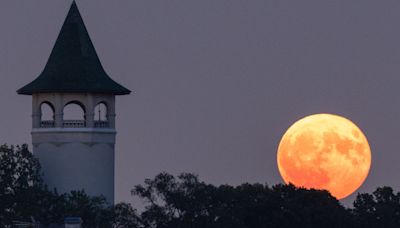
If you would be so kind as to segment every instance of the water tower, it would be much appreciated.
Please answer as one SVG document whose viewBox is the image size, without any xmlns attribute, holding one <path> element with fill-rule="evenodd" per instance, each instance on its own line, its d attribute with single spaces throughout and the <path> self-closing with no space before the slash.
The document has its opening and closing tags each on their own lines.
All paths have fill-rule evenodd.
<svg viewBox="0 0 400 228">
<path fill-rule="evenodd" d="M 45 67 L 41 74 L 33 81 L 17 91 L 20 94 L 32 96 L 32 136 L 33 152 L 39 159 L 41 163 L 45 182 L 51 189 L 55 188 L 60 192 L 66 192 L 83 189 L 90 195 L 104 195 L 110 203 L 114 203 L 114 162 L 115 155 L 114 150 L 116 133 L 115 126 L 115 95 L 128 95 L 130 91 L 111 79 L 104 71 L 75 2 L 73 2 Z M 72 112 L 77 116 L 70 119 L 65 114 L 71 108 L 76 110 Z M 43 112 L 47 109 L 52 112 L 50 118 L 45 119 Z M 81 111 L 81 116 L 77 115 Z"/>
</svg>

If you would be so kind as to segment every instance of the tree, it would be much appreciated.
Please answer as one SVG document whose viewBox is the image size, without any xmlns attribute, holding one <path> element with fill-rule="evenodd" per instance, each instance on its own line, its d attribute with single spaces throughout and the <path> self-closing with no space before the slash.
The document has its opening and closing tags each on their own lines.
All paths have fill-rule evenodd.
<svg viewBox="0 0 400 228">
<path fill-rule="evenodd" d="M 371 194 L 368 193 L 358 194 L 356 199 L 354 202 L 354 208 L 352 211 L 354 215 L 354 219 L 359 227 L 383 227 L 387 228 L 396 227 L 400 227 L 400 193 L 394 193 L 392 187 L 379 187 Z"/>
<path fill-rule="evenodd" d="M 35 194 L 40 192 L 43 187 L 43 182 L 40 173 L 40 165 L 38 160 L 30 153 L 26 144 L 17 147 L 4 145 L 0 146 L 0 221 L 0 225 L 4 226 L 11 223 L 11 219 L 25 219 L 27 215 L 27 210 L 26 205 L 31 205 L 34 201 L 27 192 L 33 191 Z"/>
<path fill-rule="evenodd" d="M 63 214 L 65 216 L 81 217 L 83 221 L 83 226 L 91 228 L 104 227 L 112 227 L 112 209 L 107 202 L 104 196 L 97 196 L 93 197 L 86 194 L 84 190 L 78 191 L 72 191 L 68 194 L 65 194 L 65 210 Z"/>
<path fill-rule="evenodd" d="M 279 203 L 279 216 L 278 221 L 283 221 L 283 223 L 276 227 L 292 227 L 296 224 L 300 224 L 304 227 L 352 227 L 351 213 L 345 209 L 336 198 L 331 195 L 328 191 L 302 188 L 298 188 L 293 185 L 284 185 L 280 184 L 272 187 L 274 194 L 277 194 L 276 199 Z"/>
<path fill-rule="evenodd" d="M 88 196 L 83 190 L 79 191 L 73 191 L 67 194 L 58 194 L 57 191 L 49 191 L 44 183 L 42 179 L 40 163 L 27 148 L 29 147 L 25 144 L 21 146 L 10 146 L 4 145 L 0 146 L 0 227 L 11 225 L 13 220 L 29 221 L 32 216 L 43 224 L 62 224 L 65 216 L 79 216 L 83 218 L 85 227 L 112 227 L 113 209 L 106 201 L 104 197 L 100 196 L 96 197 Z"/>
<path fill-rule="evenodd" d="M 279 184 L 271 187 L 261 184 L 244 184 L 237 186 L 224 185 L 216 186 L 200 181 L 196 175 L 184 173 L 176 177 L 167 173 L 161 173 L 153 179 L 146 179 L 143 185 L 136 185 L 131 194 L 138 196 L 146 202 L 145 210 L 139 215 L 130 204 L 122 203 L 113 206 L 108 204 L 103 196 L 89 196 L 82 190 L 60 194 L 56 191 L 49 191 L 42 179 L 39 161 L 30 153 L 26 144 L 19 146 L 0 145 L 0 227 L 5 227 L 11 225 L 13 220 L 29 221 L 31 216 L 43 224 L 61 224 L 66 216 L 78 216 L 83 219 L 85 227 L 92 228 L 126 227 L 139 228 L 249 228 L 278 227 L 282 228 L 291 227 L 365 227 L 384 228 L 400 227 L 400 192 L 395 193 L 391 187 L 379 187 L 372 194 L 366 193 L 358 194 L 352 209 L 345 209 L 338 200 L 325 191 L 301 188 L 290 185 Z"/>
<path fill-rule="evenodd" d="M 120 203 L 116 205 L 115 205 L 113 209 L 113 227 L 116 228 L 127 228 L 125 227 L 134 228 L 139 228 L 143 227 L 141 224 L 141 220 L 137 213 L 135 209 L 133 209 L 131 205 L 127 203 Z"/>
<path fill-rule="evenodd" d="M 291 185 L 276 185 L 271 188 L 266 185 L 256 184 L 245 184 L 235 187 L 227 185 L 215 186 L 200 182 L 197 176 L 190 174 L 181 174 L 176 178 L 168 173 L 161 173 L 153 179 L 146 179 L 144 185 L 138 185 L 132 190 L 132 194 L 136 195 L 145 200 L 147 206 L 141 216 L 144 227 L 165 228 L 181 228 L 185 227 L 195 228 L 199 227 L 216 228 L 237 228 L 288 227 L 300 226 L 305 227 L 348 227 L 351 223 L 351 214 L 333 197 L 327 191 L 309 190 Z"/>
</svg>

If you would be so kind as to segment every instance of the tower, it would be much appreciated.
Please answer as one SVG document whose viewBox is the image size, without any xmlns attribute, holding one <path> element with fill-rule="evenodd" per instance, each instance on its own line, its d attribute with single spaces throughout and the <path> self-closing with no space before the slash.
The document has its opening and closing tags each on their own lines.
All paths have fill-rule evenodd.
<svg viewBox="0 0 400 228">
<path fill-rule="evenodd" d="M 90 195 L 104 195 L 110 203 L 114 203 L 114 150 L 116 133 L 115 126 L 115 95 L 128 95 L 130 91 L 111 79 L 104 71 L 75 2 L 73 2 L 45 67 L 41 74 L 33 81 L 17 91 L 18 94 L 32 95 L 32 136 L 33 152 L 41 162 L 45 183 L 51 188 L 55 188 L 60 192 L 66 192 L 83 189 Z M 64 113 L 72 105 L 82 112 L 81 118 L 67 119 Z M 41 112 L 47 107 L 52 111 L 51 118 L 45 120 Z M 103 117 L 95 118 L 95 109 L 103 110 Z"/>
</svg>

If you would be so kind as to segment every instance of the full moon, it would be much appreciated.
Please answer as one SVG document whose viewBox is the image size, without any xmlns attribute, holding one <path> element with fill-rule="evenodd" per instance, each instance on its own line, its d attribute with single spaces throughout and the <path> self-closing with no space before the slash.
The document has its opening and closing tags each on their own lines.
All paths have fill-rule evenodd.
<svg viewBox="0 0 400 228">
<path fill-rule="evenodd" d="M 345 198 L 360 187 L 368 175 L 371 163 L 371 151 L 367 139 L 361 130 L 351 121 L 343 117 L 330 114 L 314 114 L 306 117 L 295 122 L 286 132 L 283 136 L 279 144 L 277 156 L 277 161 L 280 174 L 285 182 L 294 184 L 295 186 L 309 188 L 328 190 L 334 196 L 339 199 Z"/>
</svg>

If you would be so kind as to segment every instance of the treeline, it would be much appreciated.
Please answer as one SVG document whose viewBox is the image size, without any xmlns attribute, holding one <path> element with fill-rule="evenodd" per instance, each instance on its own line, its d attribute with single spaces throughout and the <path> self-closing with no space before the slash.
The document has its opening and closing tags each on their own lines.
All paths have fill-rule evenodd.
<svg viewBox="0 0 400 228">
<path fill-rule="evenodd" d="M 384 228 L 400 227 L 400 193 L 396 193 L 389 187 L 378 188 L 372 194 L 366 193 L 357 195 L 353 208 L 346 208 L 336 199 L 326 191 L 297 188 L 292 185 L 279 184 L 274 186 L 259 184 L 243 184 L 235 187 L 227 185 L 216 186 L 202 182 L 194 174 L 182 174 L 176 177 L 166 173 L 161 173 L 154 178 L 145 180 L 144 184 L 135 186 L 131 193 L 141 198 L 145 204 L 144 210 L 140 213 L 129 204 L 123 203 L 109 206 L 104 197 L 90 197 L 83 191 L 76 191 L 66 194 L 60 194 L 55 191 L 47 189 L 42 180 L 39 162 L 29 151 L 26 145 L 16 147 L 4 145 L 0 147 L 0 227 L 7 227 L 12 225 L 14 221 L 29 221 L 31 217 L 45 225 L 56 224 L 61 224 L 66 216 L 77 216 L 83 219 L 85 228 L 94 227 L 164 228 L 224 228 L 305 227 L 365 227 Z"/>
</svg>

